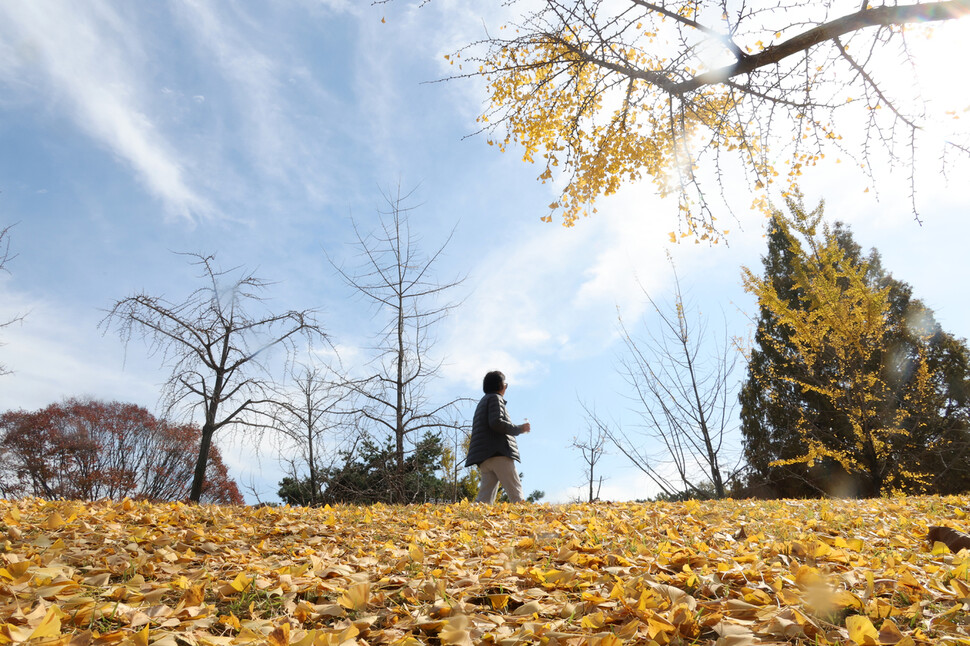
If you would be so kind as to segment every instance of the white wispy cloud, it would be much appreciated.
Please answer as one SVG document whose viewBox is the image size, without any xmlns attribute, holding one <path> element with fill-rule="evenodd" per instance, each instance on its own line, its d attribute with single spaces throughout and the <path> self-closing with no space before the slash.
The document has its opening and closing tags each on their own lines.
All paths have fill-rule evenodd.
<svg viewBox="0 0 970 646">
<path fill-rule="evenodd" d="M 14 315 L 24 315 L 23 321 L 3 328 L 0 332 L 0 362 L 14 373 L 0 378 L 0 410 L 15 409 L 37 409 L 68 397 L 91 397 L 99 399 L 136 402 L 151 409 L 156 403 L 159 390 L 158 385 L 165 379 L 140 352 L 131 354 L 128 370 L 119 370 L 126 362 L 124 348 L 115 337 L 102 337 L 93 332 L 98 324 L 98 312 L 87 308 L 79 311 L 14 291 L 8 285 L 0 281 L 0 321 L 9 320 Z"/>
<path fill-rule="evenodd" d="M 42 106 L 74 121 L 80 129 L 129 166 L 150 193 L 163 202 L 169 214 L 191 220 L 213 215 L 215 210 L 211 202 L 188 182 L 189 164 L 178 153 L 176 148 L 156 126 L 149 110 L 144 79 L 148 62 L 137 26 L 131 23 L 108 2 L 0 3 L 0 38 L 7 43 L 5 54 L 12 55 L 15 62 L 0 66 L 0 81 L 23 96 L 22 100 Z"/>
<path fill-rule="evenodd" d="M 570 229 L 554 224 L 532 226 L 525 221 L 501 243 L 485 252 L 470 273 L 468 285 L 471 295 L 448 322 L 445 344 L 447 356 L 459 359 L 449 366 L 450 377 L 471 385 L 478 382 L 483 366 L 506 366 L 506 373 L 516 372 L 516 381 L 533 381 L 545 374 L 551 364 L 608 353 L 617 338 L 617 310 L 629 318 L 639 317 L 647 304 L 642 289 L 660 290 L 669 284 L 671 273 L 664 247 L 665 233 L 676 223 L 649 215 L 661 204 L 645 190 L 630 190 L 623 199 L 612 199 L 599 205 L 599 212 Z"/>
<path fill-rule="evenodd" d="M 267 174 L 282 176 L 294 165 L 288 159 L 300 157 L 294 147 L 299 141 L 285 117 L 290 108 L 284 95 L 284 85 L 290 74 L 279 51 L 263 51 L 267 31 L 252 22 L 252 18 L 241 12 L 232 11 L 228 5 L 218 5 L 190 0 L 182 0 L 178 5 L 182 26 L 193 35 L 199 50 L 208 54 L 206 58 L 220 73 L 229 86 L 232 99 L 227 108 L 241 112 L 244 126 L 237 135 L 242 146 L 251 150 L 252 160 Z"/>
<path fill-rule="evenodd" d="M 516 3 L 515 10 L 501 3 L 469 3 L 462 0 L 436 0 L 428 4 L 395 1 L 383 7 L 367 7 L 358 12 L 358 26 L 352 58 L 355 88 L 360 108 L 367 117 L 361 122 L 368 135 L 361 140 L 370 148 L 377 167 L 376 176 L 396 174 L 413 165 L 413 157 L 400 142 L 422 139 L 421 128 L 433 128 L 456 115 L 463 120 L 466 134 L 477 130 L 475 119 L 480 112 L 484 98 L 484 82 L 481 78 L 446 79 L 469 72 L 453 54 L 473 40 L 484 38 L 486 28 L 496 30 L 520 10 L 527 10 L 532 2 Z M 411 78 L 413 84 L 410 88 L 400 83 L 400 78 Z M 419 118 L 402 120 L 402 115 L 410 112 Z M 422 69 L 423 78 L 415 75 L 415 69 Z"/>
</svg>

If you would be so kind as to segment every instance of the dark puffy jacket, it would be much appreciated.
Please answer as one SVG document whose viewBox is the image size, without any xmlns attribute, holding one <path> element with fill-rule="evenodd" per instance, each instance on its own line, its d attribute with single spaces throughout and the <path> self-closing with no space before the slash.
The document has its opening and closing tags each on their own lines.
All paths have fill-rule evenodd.
<svg viewBox="0 0 970 646">
<path fill-rule="evenodd" d="M 506 410 L 504 398 L 496 393 L 485 394 L 478 404 L 473 417 L 472 432 L 468 455 L 464 466 L 468 467 L 479 464 L 489 458 L 501 455 L 516 460 L 520 459 L 515 436 L 522 433 L 522 427 L 512 423 Z"/>
</svg>

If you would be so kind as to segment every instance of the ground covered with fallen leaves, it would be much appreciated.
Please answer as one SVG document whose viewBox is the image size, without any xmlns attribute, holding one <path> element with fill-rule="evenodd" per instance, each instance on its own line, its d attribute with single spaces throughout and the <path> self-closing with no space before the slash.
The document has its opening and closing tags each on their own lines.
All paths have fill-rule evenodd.
<svg viewBox="0 0 970 646">
<path fill-rule="evenodd" d="M 929 497 L 856 501 L 751 501 L 570 505 L 448 505 L 343 507 L 317 509 L 228 507 L 118 502 L 84 503 L 31 499 L 0 503 L 0 644 L 220 645 L 224 644 L 319 645 L 358 644 L 566 644 L 713 644 L 729 646 L 752 644 L 970 644 L 970 555 L 925 540 L 929 525 L 946 525 L 965 532 L 970 524 L 966 499 Z"/>
</svg>

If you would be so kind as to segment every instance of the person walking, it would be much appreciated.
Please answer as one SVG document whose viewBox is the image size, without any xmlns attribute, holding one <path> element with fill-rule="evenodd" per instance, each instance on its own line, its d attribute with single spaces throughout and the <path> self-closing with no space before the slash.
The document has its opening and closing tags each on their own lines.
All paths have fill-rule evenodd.
<svg viewBox="0 0 970 646">
<path fill-rule="evenodd" d="M 519 502 L 523 500 L 521 481 L 516 470 L 515 462 L 520 460 L 516 436 L 530 432 L 531 427 L 528 421 L 520 425 L 513 424 L 506 409 L 505 393 L 508 385 L 502 371 L 491 371 L 486 374 L 483 380 L 484 397 L 480 400 L 474 414 L 468 455 L 465 464 L 466 468 L 477 465 L 480 471 L 480 486 L 476 502 L 493 503 L 500 483 L 504 488 L 511 502 Z"/>
</svg>

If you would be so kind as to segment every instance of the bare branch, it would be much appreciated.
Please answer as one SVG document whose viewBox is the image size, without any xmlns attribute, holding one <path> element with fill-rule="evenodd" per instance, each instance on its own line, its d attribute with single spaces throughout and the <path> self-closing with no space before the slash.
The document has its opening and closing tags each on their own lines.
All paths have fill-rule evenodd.
<svg viewBox="0 0 970 646">
<path fill-rule="evenodd" d="M 270 283 L 238 270 L 218 270 L 213 255 L 183 254 L 193 258 L 193 263 L 202 269 L 200 277 L 206 284 L 178 303 L 142 293 L 117 301 L 100 324 L 103 331 L 115 330 L 126 345 L 134 335 L 146 342 L 150 355 L 159 355 L 170 373 L 165 392 L 169 411 L 179 408 L 188 416 L 200 408 L 203 420 L 201 445 L 190 499 L 199 501 L 209 448 L 215 431 L 227 425 L 244 424 L 259 426 L 246 418 L 259 407 L 271 401 L 267 394 L 272 390 L 273 370 L 265 360 L 271 358 L 270 350 L 280 345 L 284 350 L 283 366 L 289 363 L 297 350 L 295 339 L 300 336 L 309 343 L 328 340 L 311 310 L 256 314 L 251 310 L 264 302 L 263 292 Z"/>
<path fill-rule="evenodd" d="M 377 317 L 385 322 L 376 339 L 376 353 L 371 363 L 376 373 L 365 379 L 348 382 L 348 386 L 359 396 L 358 414 L 382 435 L 389 436 L 394 442 L 397 470 L 403 470 L 406 450 L 405 439 L 413 439 L 425 431 L 435 431 L 453 427 L 449 420 L 461 398 L 442 403 L 432 403 L 425 390 L 439 374 L 440 362 L 429 362 L 434 343 L 431 333 L 435 325 L 460 303 L 439 300 L 461 285 L 463 277 L 441 283 L 434 278 L 435 269 L 454 233 L 452 228 L 441 244 L 426 255 L 410 227 L 409 214 L 417 207 L 407 205 L 414 192 L 402 193 L 399 185 L 395 194 L 386 191 L 383 196 L 387 206 L 375 231 L 365 234 L 354 221 L 355 242 L 361 262 L 355 269 L 344 269 L 327 256 L 334 268 L 350 288 L 374 304 Z"/>
<path fill-rule="evenodd" d="M 949 0 L 942 2 L 934 2 L 911 5 L 883 6 L 862 9 L 853 14 L 821 24 L 774 46 L 770 46 L 758 53 L 742 57 L 734 64 L 701 74 L 671 87 L 669 91 L 673 94 L 682 94 L 694 91 L 704 86 L 721 83 L 728 79 L 751 73 L 758 69 L 773 65 L 795 54 L 800 54 L 825 41 L 836 42 L 842 36 L 871 27 L 950 20 L 970 13 L 970 0 Z"/>
<path fill-rule="evenodd" d="M 10 225 L 0 229 L 0 271 L 8 272 L 7 263 L 17 257 L 16 254 L 11 254 L 9 233 L 13 225 Z M 23 314 L 16 314 L 11 318 L 0 323 L 0 329 L 7 327 L 15 323 L 23 321 L 26 316 Z M 10 374 L 10 371 L 0 362 L 0 376 Z M 0 348 L 5 344 L 0 343 Z"/>
<path fill-rule="evenodd" d="M 564 189 L 550 208 L 561 213 L 566 226 L 589 214 L 597 198 L 613 194 L 626 183 L 649 178 L 661 196 L 676 195 L 681 210 L 681 233 L 718 242 L 725 234 L 712 209 L 701 178 L 714 176 L 730 212 L 727 187 L 741 171 L 754 191 L 753 204 L 768 213 L 777 190 L 790 194 L 802 174 L 832 150 L 855 158 L 873 185 L 883 167 L 908 166 L 915 215 L 917 137 L 965 156 L 967 148 L 923 128 L 928 120 L 944 116 L 921 113 L 919 96 L 896 78 L 891 89 L 876 81 L 876 66 L 913 62 L 906 47 L 906 36 L 915 26 L 950 21 L 970 13 L 970 0 L 946 0 L 862 7 L 847 15 L 834 15 L 843 6 L 831 0 L 727 3 L 710 0 L 676 0 L 662 3 L 645 0 L 545 0 L 503 32 L 513 37 L 489 36 L 455 53 L 469 70 L 451 78 L 484 77 L 491 98 L 478 123 L 502 151 L 518 143 L 525 151 L 524 159 L 541 163 L 540 181 L 560 179 Z M 852 134 L 852 144 L 840 143 L 845 133 Z"/>
<path fill-rule="evenodd" d="M 662 307 L 645 291 L 644 296 L 650 304 L 660 326 L 658 333 L 647 329 L 645 341 L 635 338 L 620 318 L 619 325 L 627 350 L 620 360 L 622 374 L 631 388 L 637 412 L 643 419 L 641 438 L 636 438 L 616 432 L 609 433 L 610 440 L 644 472 L 656 474 L 655 481 L 665 479 L 664 493 L 669 494 L 670 485 L 663 470 L 676 472 L 680 480 L 680 490 L 704 496 L 703 482 L 715 497 L 722 498 L 726 495 L 725 474 L 721 465 L 725 436 L 733 429 L 734 385 L 730 378 L 737 362 L 726 333 L 720 346 L 714 346 L 698 314 L 696 322 L 690 318 L 675 270 L 674 275 L 674 299 L 671 307 Z M 658 458 L 649 458 L 638 448 L 645 440 L 657 443 L 664 449 Z"/>
</svg>

